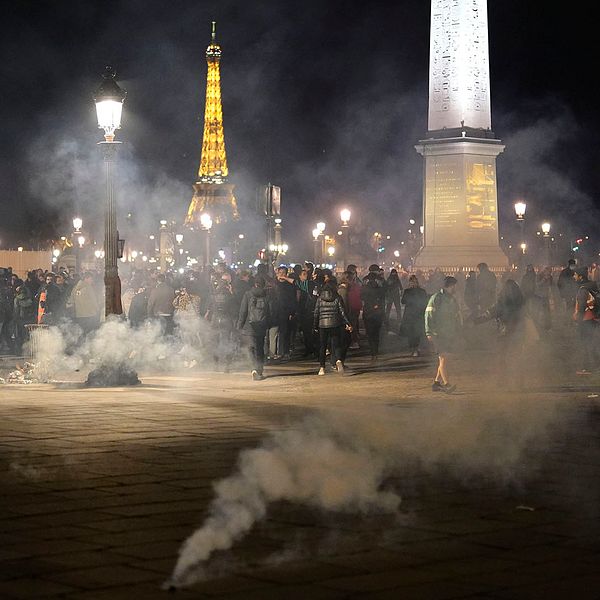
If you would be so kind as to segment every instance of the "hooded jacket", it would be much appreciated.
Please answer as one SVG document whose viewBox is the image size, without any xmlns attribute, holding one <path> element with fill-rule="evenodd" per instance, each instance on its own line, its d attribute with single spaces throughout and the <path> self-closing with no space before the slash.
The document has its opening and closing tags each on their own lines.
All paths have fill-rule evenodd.
<svg viewBox="0 0 600 600">
<path fill-rule="evenodd" d="M 242 299 L 237 325 L 237 329 L 244 335 L 263 335 L 270 324 L 272 318 L 270 309 L 271 305 L 270 298 L 265 289 L 254 287 L 246 292 Z M 253 299 L 264 298 L 264 323 L 260 324 L 256 323 L 250 323 L 250 309 Z"/>
<path fill-rule="evenodd" d="M 314 314 L 314 328 L 334 328 L 339 327 L 343 324 L 350 325 L 350 323 L 345 312 L 343 304 L 339 295 L 327 285 L 323 287 L 316 303 Z"/>
</svg>

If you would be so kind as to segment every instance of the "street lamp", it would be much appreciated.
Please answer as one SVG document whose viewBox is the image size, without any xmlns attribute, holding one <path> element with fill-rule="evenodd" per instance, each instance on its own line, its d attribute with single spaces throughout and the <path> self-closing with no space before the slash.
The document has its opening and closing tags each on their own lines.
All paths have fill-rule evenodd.
<svg viewBox="0 0 600 600">
<path fill-rule="evenodd" d="M 213 221 L 211 217 L 208 213 L 203 213 L 200 218 L 200 222 L 202 227 L 206 232 L 206 238 L 205 261 L 205 266 L 208 266 L 210 262 L 210 235 L 213 224 Z"/>
<path fill-rule="evenodd" d="M 349 221 L 351 216 L 351 212 L 348 208 L 340 210 L 340 216 L 342 221 L 341 242 L 342 255 L 341 257 L 343 263 L 343 267 L 346 268 L 348 261 L 349 249 L 350 245 L 349 234 Z"/>
<path fill-rule="evenodd" d="M 316 224 L 316 228 L 319 232 L 319 234 L 323 234 L 323 233 L 326 228 L 326 224 L 323 222 L 319 222 Z"/>
<path fill-rule="evenodd" d="M 523 221 L 526 211 L 527 206 L 525 202 L 521 201 L 519 201 L 515 203 L 514 208 L 517 218 L 518 221 Z"/>
<path fill-rule="evenodd" d="M 74 229 L 77 233 L 81 230 L 83 223 L 82 219 L 79 217 L 75 217 L 72 222 L 73 224 Z"/>
<path fill-rule="evenodd" d="M 551 226 L 549 222 L 543 222 L 541 228 L 543 233 L 545 248 L 545 252 L 546 266 L 550 265 L 551 261 L 551 249 L 550 242 L 551 244 L 550 236 L 550 232 Z"/>
<path fill-rule="evenodd" d="M 96 92 L 94 97 L 99 128 L 104 130 L 104 141 L 98 143 L 103 152 L 105 168 L 106 189 L 105 228 L 104 246 L 105 254 L 105 317 L 114 314 L 122 314 L 121 295 L 121 285 L 118 273 L 117 261 L 119 250 L 119 235 L 117 229 L 116 206 L 113 182 L 113 166 L 117 148 L 120 143 L 115 141 L 115 131 L 120 128 L 121 124 L 122 109 L 126 94 L 116 83 L 116 72 L 110 67 L 106 67 L 101 85 Z"/>
<path fill-rule="evenodd" d="M 520 247 L 523 255 L 525 255 L 527 247 L 527 244 L 523 242 L 523 243 L 520 244 Z"/>
</svg>

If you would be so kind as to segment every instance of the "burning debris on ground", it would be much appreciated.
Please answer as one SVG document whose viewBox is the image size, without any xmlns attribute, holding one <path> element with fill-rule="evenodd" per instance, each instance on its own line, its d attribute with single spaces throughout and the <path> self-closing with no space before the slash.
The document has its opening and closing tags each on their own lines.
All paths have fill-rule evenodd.
<svg viewBox="0 0 600 600">
<path fill-rule="evenodd" d="M 0 378 L 0 384 L 25 384 L 40 383 L 42 382 L 37 375 L 36 370 L 36 365 L 30 362 L 26 362 L 21 365 L 16 364 L 15 369 L 9 372 L 6 378 Z"/>
</svg>

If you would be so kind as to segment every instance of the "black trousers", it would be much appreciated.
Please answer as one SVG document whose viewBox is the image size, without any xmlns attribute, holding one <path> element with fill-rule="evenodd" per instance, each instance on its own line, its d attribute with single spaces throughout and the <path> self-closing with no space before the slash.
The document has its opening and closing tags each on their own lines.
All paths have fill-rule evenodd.
<svg viewBox="0 0 600 600">
<path fill-rule="evenodd" d="M 265 338 L 267 330 L 266 328 L 257 328 L 253 330 L 253 334 L 245 337 L 248 337 L 249 346 L 252 364 L 252 370 L 256 370 L 258 374 L 262 375 L 265 358 L 265 354 L 264 350 L 265 346 Z"/>
<path fill-rule="evenodd" d="M 365 317 L 363 312 L 363 318 L 367 335 L 371 356 L 378 356 L 379 352 L 379 346 L 380 334 L 383 321 L 383 316 L 379 314 L 373 315 L 369 315 Z"/>
<path fill-rule="evenodd" d="M 326 361 L 326 351 L 329 345 L 330 347 L 331 357 L 333 365 L 339 359 L 341 359 L 340 350 L 340 327 L 334 327 L 330 328 L 319 328 L 319 359 L 320 367 L 325 367 Z"/>
</svg>

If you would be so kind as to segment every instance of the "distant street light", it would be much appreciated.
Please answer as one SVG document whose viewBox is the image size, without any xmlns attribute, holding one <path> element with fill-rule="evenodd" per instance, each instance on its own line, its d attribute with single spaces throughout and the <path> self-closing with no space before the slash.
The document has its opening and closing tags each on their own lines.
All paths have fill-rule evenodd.
<svg viewBox="0 0 600 600">
<path fill-rule="evenodd" d="M 325 230 L 326 228 L 326 224 L 323 222 L 319 222 L 315 225 L 318 230 L 321 235 Z"/>
<path fill-rule="evenodd" d="M 72 222 L 75 232 L 79 232 L 81 230 L 83 223 L 82 219 L 79 217 L 75 217 Z"/>
<path fill-rule="evenodd" d="M 343 223 L 343 225 L 347 226 L 349 221 L 351 217 L 351 212 L 349 209 L 345 208 L 340 211 L 340 217 Z"/>
<path fill-rule="evenodd" d="M 200 222 L 202 227 L 206 232 L 205 262 L 204 263 L 207 267 L 210 263 L 210 238 L 211 230 L 213 225 L 213 221 L 209 213 L 203 213 L 200 218 Z"/>
<path fill-rule="evenodd" d="M 543 224 L 542 222 L 541 228 L 544 235 L 545 236 L 549 236 L 549 234 L 551 227 L 550 223 L 546 222 L 544 222 Z"/>
<path fill-rule="evenodd" d="M 105 272 L 104 276 L 105 290 L 105 316 L 122 314 L 121 293 L 121 283 L 119 278 L 117 261 L 119 254 L 119 236 L 117 228 L 116 205 L 113 180 L 113 165 L 116 155 L 116 151 L 120 143 L 115 141 L 115 131 L 120 128 L 121 124 L 122 109 L 126 94 L 116 83 L 116 72 L 110 67 L 106 67 L 102 82 L 95 95 L 95 99 L 98 127 L 104 130 L 104 141 L 97 144 L 102 148 L 105 167 L 106 192 L 105 229 L 104 241 L 105 259 Z"/>
</svg>

